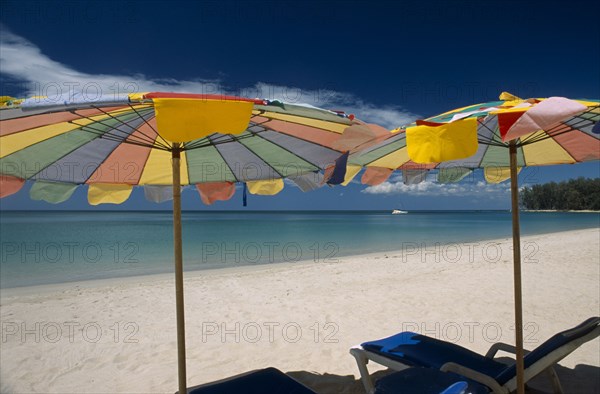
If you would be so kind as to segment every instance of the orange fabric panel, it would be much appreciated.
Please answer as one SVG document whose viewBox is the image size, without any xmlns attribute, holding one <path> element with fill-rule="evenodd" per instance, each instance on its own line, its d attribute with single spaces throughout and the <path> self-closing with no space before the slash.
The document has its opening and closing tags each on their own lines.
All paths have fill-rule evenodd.
<svg viewBox="0 0 600 394">
<path fill-rule="evenodd" d="M 123 183 L 133 185 L 138 184 L 147 159 L 151 151 L 150 147 L 141 146 L 128 143 L 121 143 L 96 170 L 91 176 L 86 183 L 113 183 L 111 184 Z M 139 138 L 145 138 L 142 133 L 148 136 L 156 138 L 157 134 L 148 124 L 144 124 L 130 136 L 126 140 L 139 141 Z"/>
<path fill-rule="evenodd" d="M 95 109 L 91 109 L 79 110 L 74 114 L 70 112 L 64 111 L 56 113 L 44 114 L 27 116 L 19 118 L 9 119 L 1 121 L 0 136 L 9 135 L 18 132 L 49 125 L 57 123 L 81 119 L 85 117 L 90 117 L 100 115 L 106 112 L 117 110 L 124 107 L 111 107 L 109 108 L 103 108 L 102 111 Z"/>
<path fill-rule="evenodd" d="M 380 167 L 368 167 L 365 171 L 361 179 L 362 184 L 366 184 L 372 186 L 380 184 L 387 180 L 394 170 L 386 168 Z"/>
<path fill-rule="evenodd" d="M 312 127 L 300 125 L 283 121 L 273 119 L 273 120 L 258 116 L 253 116 L 251 121 L 267 128 L 270 128 L 279 132 L 331 148 L 333 148 L 334 144 L 341 138 L 341 134 L 326 130 L 320 130 Z"/>
<path fill-rule="evenodd" d="M 8 175 L 0 175 L 0 199 L 18 192 L 23 186 L 26 180 Z"/>
<path fill-rule="evenodd" d="M 207 205 L 211 205 L 216 201 L 225 201 L 231 199 L 235 193 L 235 184 L 232 182 L 208 182 L 206 183 L 200 183 L 196 184 L 196 187 L 203 203 Z"/>
<path fill-rule="evenodd" d="M 553 137 L 556 142 L 557 142 L 578 162 L 594 160 L 600 160 L 600 140 L 592 136 L 581 131 L 570 131 Z M 558 129 L 553 130 L 553 134 L 558 134 L 562 131 Z"/>
</svg>

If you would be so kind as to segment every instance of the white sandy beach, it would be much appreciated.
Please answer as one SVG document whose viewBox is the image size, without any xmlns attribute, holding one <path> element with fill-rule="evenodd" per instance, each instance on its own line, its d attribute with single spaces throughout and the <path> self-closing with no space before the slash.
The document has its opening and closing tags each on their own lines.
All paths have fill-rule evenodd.
<svg viewBox="0 0 600 394">
<path fill-rule="evenodd" d="M 513 281 L 511 239 L 439 247 L 408 244 L 397 252 L 338 258 L 337 262 L 306 262 L 185 273 L 188 386 L 192 386 L 258 368 L 273 366 L 285 372 L 298 371 L 292 375 L 324 393 L 360 392 L 357 366 L 347 350 L 353 345 L 408 330 L 455 342 L 482 353 L 495 341 L 514 343 Z M 1 305 L 2 338 L 0 356 L 2 393 L 174 393 L 177 389 L 174 283 L 170 275 L 107 281 L 78 283 L 49 287 L 10 289 L 2 292 Z M 526 348 L 533 348 L 555 333 L 600 313 L 600 228 L 523 238 L 523 291 Z M 600 393 L 600 340 L 595 339 L 561 361 L 559 370 L 567 393 Z M 538 379 L 542 391 L 545 379 Z"/>
</svg>

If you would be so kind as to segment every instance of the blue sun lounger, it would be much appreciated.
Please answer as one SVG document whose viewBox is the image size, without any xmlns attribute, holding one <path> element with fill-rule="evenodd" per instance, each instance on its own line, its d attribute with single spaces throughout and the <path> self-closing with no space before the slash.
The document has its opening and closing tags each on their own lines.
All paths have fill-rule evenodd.
<svg viewBox="0 0 600 394">
<path fill-rule="evenodd" d="M 377 394 L 422 393 L 451 394 L 488 394 L 489 392 L 486 386 L 480 384 L 466 379 L 462 376 L 433 369 L 418 367 L 412 367 L 401 371 L 390 374 L 377 380 L 374 393 Z"/>
<path fill-rule="evenodd" d="M 270 367 L 265 369 L 245 373 L 214 382 L 205 384 L 188 389 L 188 394 L 263 394 L 267 393 L 278 394 L 316 394 L 315 392 L 294 379 L 275 368 Z"/>
<path fill-rule="evenodd" d="M 356 359 L 363 383 L 368 393 L 373 392 L 374 388 L 366 364 L 371 360 L 395 370 L 401 370 L 413 366 L 429 368 L 457 374 L 469 380 L 483 384 L 495 393 L 509 393 L 516 390 L 516 366 L 503 363 L 494 358 L 499 350 L 515 354 L 516 350 L 514 346 L 502 343 L 493 344 L 485 356 L 476 353 L 458 345 L 411 332 L 404 332 L 379 340 L 366 342 L 349 350 Z M 525 350 L 525 382 L 544 371 L 549 371 L 556 393 L 562 393 L 560 382 L 552 366 L 583 344 L 600 335 L 600 317 L 592 317 L 574 328 L 558 333 L 530 352 Z"/>
<path fill-rule="evenodd" d="M 378 394 L 412 393 L 429 394 L 483 394 L 488 393 L 487 389 L 473 382 L 469 383 L 460 381 L 460 376 L 452 377 L 448 374 L 436 370 L 421 368 L 413 368 L 384 377 L 378 381 Z M 201 385 L 188 389 L 188 394 L 318 394 L 277 369 L 273 368 L 267 368 L 238 375 L 218 381 Z"/>
</svg>

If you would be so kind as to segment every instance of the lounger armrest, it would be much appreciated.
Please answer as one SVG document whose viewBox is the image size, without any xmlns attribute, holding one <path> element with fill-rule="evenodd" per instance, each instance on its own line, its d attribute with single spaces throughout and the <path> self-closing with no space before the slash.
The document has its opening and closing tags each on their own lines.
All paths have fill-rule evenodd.
<svg viewBox="0 0 600 394">
<path fill-rule="evenodd" d="M 502 351 L 513 354 L 516 354 L 516 347 L 512 345 L 506 343 L 498 342 L 499 343 L 494 343 L 490 348 L 486 354 L 485 357 L 490 358 L 494 358 L 497 352 L 501 350 Z M 531 352 L 525 349 L 524 350 L 524 355 L 526 355 Z"/>
<path fill-rule="evenodd" d="M 490 376 L 453 362 L 447 362 L 439 369 L 444 372 L 450 372 L 458 374 L 477 382 L 485 385 L 490 388 L 493 392 L 498 394 L 507 393 L 508 391 L 503 388 L 497 381 Z"/>
</svg>

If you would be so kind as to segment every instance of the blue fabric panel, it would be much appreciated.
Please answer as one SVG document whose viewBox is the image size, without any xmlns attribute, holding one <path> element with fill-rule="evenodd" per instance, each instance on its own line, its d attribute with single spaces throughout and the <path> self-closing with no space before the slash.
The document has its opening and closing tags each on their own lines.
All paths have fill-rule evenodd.
<svg viewBox="0 0 600 394">
<path fill-rule="evenodd" d="M 277 172 L 267 163 L 260 157 L 255 154 L 242 144 L 233 142 L 237 136 L 215 134 L 209 137 L 227 165 L 238 181 L 244 181 L 268 180 L 280 178 Z"/>
<path fill-rule="evenodd" d="M 330 185 L 338 185 L 344 182 L 345 178 L 347 164 L 349 153 L 345 153 L 335 161 L 335 165 L 333 173 L 331 177 L 327 182 Z"/>
</svg>

